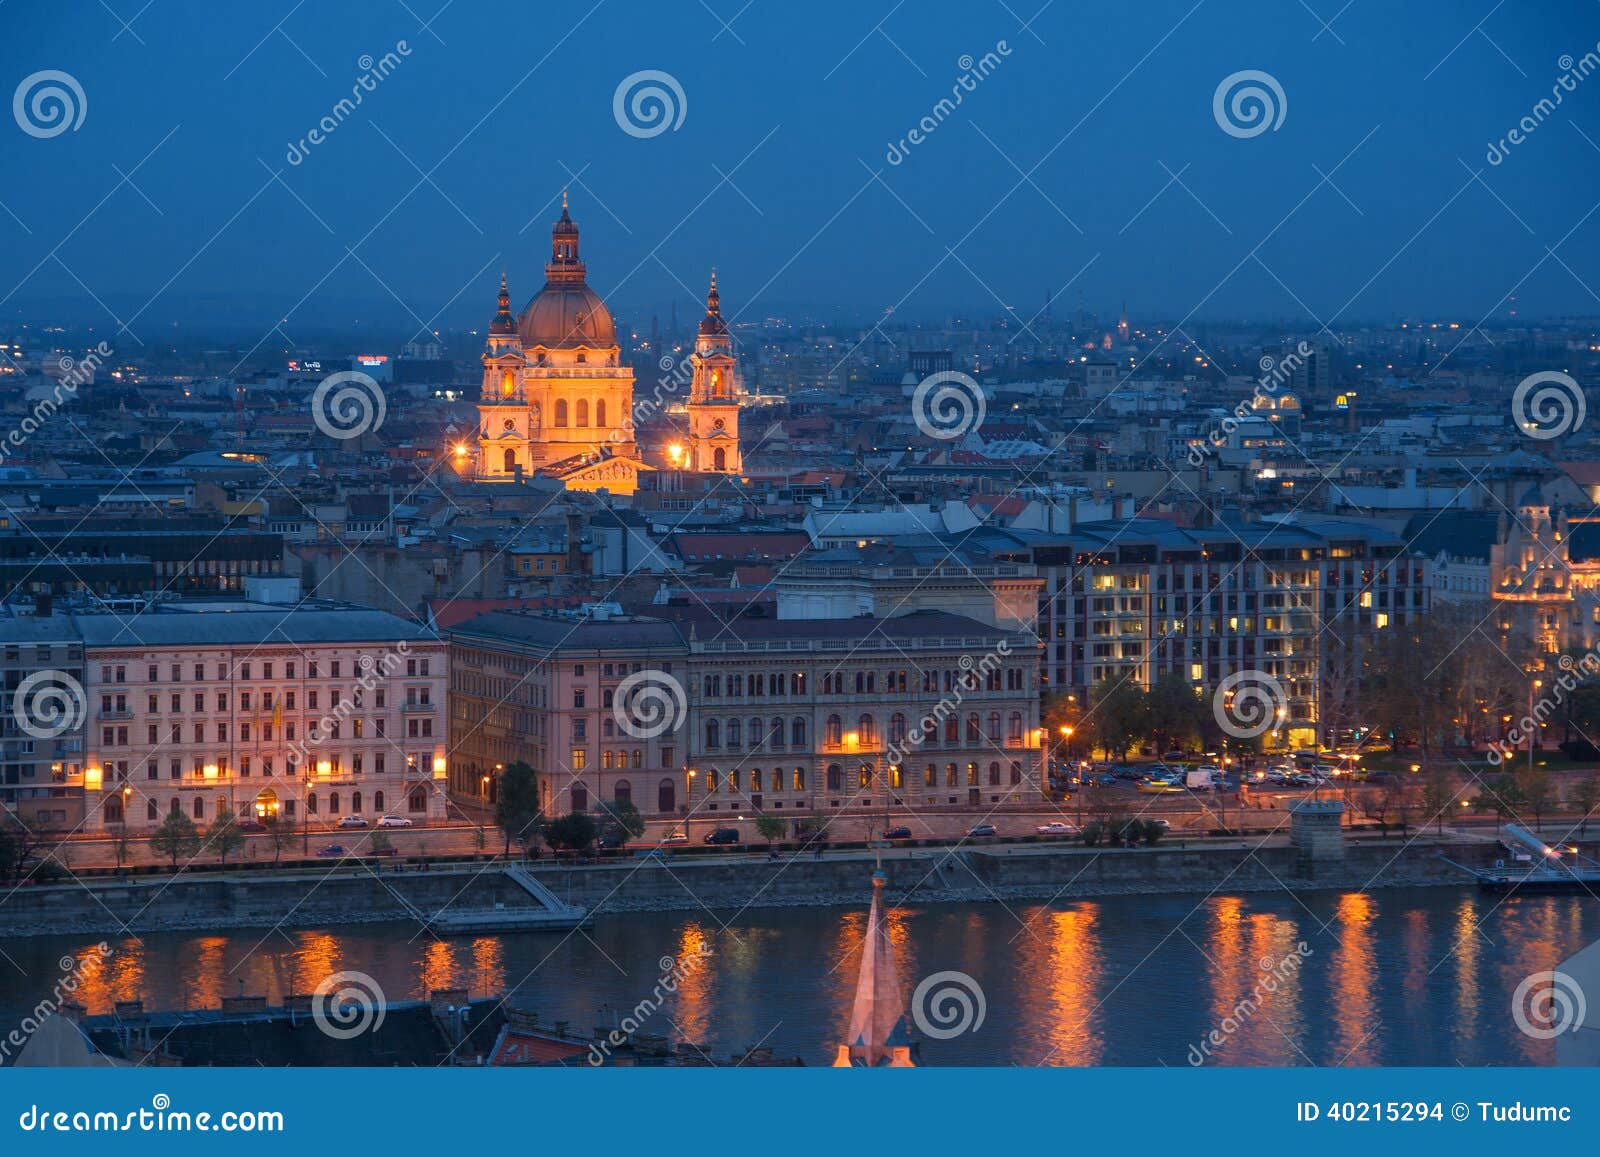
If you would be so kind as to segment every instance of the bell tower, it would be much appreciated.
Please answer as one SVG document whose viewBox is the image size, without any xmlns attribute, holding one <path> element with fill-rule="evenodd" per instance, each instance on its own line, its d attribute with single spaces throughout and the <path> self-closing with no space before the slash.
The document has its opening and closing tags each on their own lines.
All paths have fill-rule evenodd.
<svg viewBox="0 0 1600 1157">
<path fill-rule="evenodd" d="M 689 426 L 686 467 L 691 471 L 736 474 L 742 470 L 739 436 L 739 406 L 735 359 L 733 355 L 727 325 L 720 312 L 720 296 L 713 270 L 707 300 L 707 312 L 699 327 L 694 353 L 691 358 L 693 369 L 689 399 L 686 404 Z"/>
</svg>

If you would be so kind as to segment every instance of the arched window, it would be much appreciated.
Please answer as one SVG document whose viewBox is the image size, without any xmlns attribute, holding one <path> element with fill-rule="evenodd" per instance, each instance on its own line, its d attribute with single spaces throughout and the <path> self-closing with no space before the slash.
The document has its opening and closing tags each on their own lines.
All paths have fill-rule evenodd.
<svg viewBox="0 0 1600 1157">
<path fill-rule="evenodd" d="M 503 469 L 505 473 L 515 473 L 516 464 L 516 454 L 514 450 L 508 448 L 503 453 Z"/>
<path fill-rule="evenodd" d="M 989 765 L 988 770 L 988 781 L 991 786 L 999 786 L 1001 782 L 1000 763 L 992 761 Z"/>
<path fill-rule="evenodd" d="M 193 802 L 193 815 L 195 819 L 203 819 L 205 812 L 204 800 L 200 797 L 196 797 Z"/>
<path fill-rule="evenodd" d="M 1011 785 L 1020 785 L 1022 781 L 1022 771 L 1020 762 L 1012 761 L 1010 764 L 1010 781 Z"/>
<path fill-rule="evenodd" d="M 340 797 L 338 792 L 330 792 L 328 806 L 330 815 L 336 815 L 340 814 Z"/>
<path fill-rule="evenodd" d="M 946 786 L 953 787 L 957 786 L 958 778 L 957 767 L 955 763 L 951 762 L 946 764 Z"/>
<path fill-rule="evenodd" d="M 381 814 L 385 809 L 385 799 L 384 792 L 377 790 L 374 794 L 373 805 L 374 811 Z"/>
<path fill-rule="evenodd" d="M 863 763 L 858 767 L 858 786 L 862 789 L 869 789 L 872 785 L 873 772 L 871 765 Z"/>
<path fill-rule="evenodd" d="M 791 723 L 791 746 L 797 748 L 805 748 L 807 741 L 807 723 L 805 718 L 801 716 L 795 716 Z"/>
<path fill-rule="evenodd" d="M 408 798 L 408 809 L 414 813 L 421 813 L 426 811 L 427 803 L 426 789 L 419 786 L 411 791 Z"/>
<path fill-rule="evenodd" d="M 889 727 L 889 740 L 894 743 L 902 743 L 906 737 L 906 718 L 903 713 L 897 712 L 891 716 Z"/>
<path fill-rule="evenodd" d="M 967 714 L 966 725 L 966 741 L 970 744 L 978 743 L 982 740 L 979 714 L 974 711 Z"/>
<path fill-rule="evenodd" d="M 157 802 L 154 798 L 147 801 L 147 807 L 146 812 L 148 821 L 157 821 L 159 817 L 159 811 Z"/>
<path fill-rule="evenodd" d="M 579 783 L 574 783 L 570 789 L 571 811 L 576 812 L 583 812 L 588 810 L 588 793 L 586 785 Z"/>
<path fill-rule="evenodd" d="M 705 745 L 707 749 L 715 749 L 720 747 L 720 722 L 714 719 L 710 719 L 705 722 Z"/>
<path fill-rule="evenodd" d="M 785 744 L 785 723 L 781 717 L 773 717 L 769 722 L 769 733 L 771 744 L 777 748 L 783 748 Z"/>
<path fill-rule="evenodd" d="M 716 793 L 719 789 L 719 772 L 714 768 L 706 770 L 704 786 L 706 791 L 710 793 Z"/>
<path fill-rule="evenodd" d="M 670 813 L 676 811 L 675 796 L 675 784 L 672 778 L 662 778 L 658 784 L 658 792 L 657 811 L 663 813 Z"/>
<path fill-rule="evenodd" d="M 630 766 L 635 769 L 642 769 L 643 752 L 642 749 L 633 749 L 630 755 Z"/>
<path fill-rule="evenodd" d="M 576 403 L 575 411 L 576 417 L 575 424 L 577 427 L 584 428 L 589 426 L 589 407 L 586 399 L 579 399 Z"/>
<path fill-rule="evenodd" d="M 631 782 L 625 779 L 617 781 L 614 787 L 614 800 L 618 805 L 632 804 L 632 795 Z"/>
<path fill-rule="evenodd" d="M 988 738 L 992 741 L 998 743 L 1000 740 L 1000 732 L 1001 718 L 999 712 L 995 711 L 989 714 L 988 719 Z"/>
<path fill-rule="evenodd" d="M 945 742 L 953 745 L 959 743 L 960 727 L 960 719 L 953 714 L 945 719 Z"/>
<path fill-rule="evenodd" d="M 1020 743 L 1023 737 L 1023 718 L 1021 712 L 1013 712 L 1009 714 L 1008 727 L 1008 742 Z"/>
<path fill-rule="evenodd" d="M 753 717 L 747 721 L 747 735 L 749 743 L 752 748 L 758 748 L 762 746 L 764 741 L 764 735 L 761 718 Z"/>
<path fill-rule="evenodd" d="M 831 714 L 826 718 L 825 729 L 825 746 L 836 747 L 842 743 L 842 718 L 837 714 Z"/>
<path fill-rule="evenodd" d="M 503 372 L 501 382 L 501 392 L 503 397 L 511 397 L 514 392 L 514 377 L 512 371 L 508 369 Z"/>
<path fill-rule="evenodd" d="M 969 761 L 966 766 L 966 778 L 968 786 L 975 786 L 979 784 L 979 769 L 977 763 Z"/>
<path fill-rule="evenodd" d="M 804 768 L 798 766 L 793 769 L 792 778 L 792 790 L 799 792 L 806 790 L 806 772 Z"/>
<path fill-rule="evenodd" d="M 736 748 L 742 745 L 742 730 L 740 721 L 736 718 L 732 718 L 726 721 L 726 737 L 727 745 L 731 748 Z"/>
<path fill-rule="evenodd" d="M 568 426 L 568 406 L 565 399 L 557 399 L 555 404 L 554 425 L 558 428 L 564 428 Z"/>
<path fill-rule="evenodd" d="M 937 778 L 936 764 L 929 763 L 925 766 L 924 773 L 924 786 L 931 788 L 936 786 Z"/>
<path fill-rule="evenodd" d="M 306 808 L 308 815 L 316 815 L 318 812 L 318 795 L 313 792 L 308 794 L 306 801 Z"/>
<path fill-rule="evenodd" d="M 607 422 L 606 404 L 604 399 L 596 400 L 594 413 L 595 417 L 595 426 L 600 427 L 606 426 Z"/>
<path fill-rule="evenodd" d="M 714 450 L 713 457 L 713 469 L 720 472 L 727 470 L 726 459 L 726 453 L 724 449 L 719 447 Z"/>
<path fill-rule="evenodd" d="M 828 791 L 838 791 L 842 789 L 842 767 L 837 764 L 830 764 L 826 770 L 827 787 Z"/>
<path fill-rule="evenodd" d="M 876 728 L 875 721 L 872 715 L 864 713 L 858 719 L 858 734 L 861 745 L 867 747 L 875 746 L 876 740 Z"/>
</svg>

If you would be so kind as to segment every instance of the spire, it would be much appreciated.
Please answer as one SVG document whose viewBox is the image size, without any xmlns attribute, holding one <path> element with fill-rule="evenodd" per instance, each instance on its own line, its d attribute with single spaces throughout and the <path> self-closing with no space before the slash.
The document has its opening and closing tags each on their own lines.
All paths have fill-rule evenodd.
<svg viewBox="0 0 1600 1157">
<path fill-rule="evenodd" d="M 569 213 L 567 191 L 563 190 L 561 216 L 552 228 L 552 243 L 551 258 L 546 270 L 548 281 L 583 281 L 585 274 L 585 269 L 579 253 L 579 229 Z"/>
<path fill-rule="evenodd" d="M 910 1038 L 906 1025 L 894 952 L 884 912 L 883 894 L 888 879 L 880 864 L 872 876 L 873 891 L 862 948 L 862 959 L 847 1039 L 838 1049 L 833 1067 L 913 1067 Z"/>
<path fill-rule="evenodd" d="M 503 334 L 507 335 L 515 333 L 516 329 L 515 318 L 511 315 L 507 278 L 504 270 L 501 277 L 498 298 L 498 311 L 490 327 L 489 333 L 498 335 Z"/>
<path fill-rule="evenodd" d="M 707 300 L 707 313 L 700 325 L 699 332 L 701 336 L 727 335 L 727 325 L 720 313 L 720 296 L 717 286 L 716 270 L 712 269 Z"/>
</svg>

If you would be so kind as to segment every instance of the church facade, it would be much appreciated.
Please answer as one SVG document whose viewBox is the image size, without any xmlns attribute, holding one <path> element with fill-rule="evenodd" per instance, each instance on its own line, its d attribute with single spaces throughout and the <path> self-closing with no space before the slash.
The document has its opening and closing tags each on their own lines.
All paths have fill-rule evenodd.
<svg viewBox="0 0 1600 1157">
<path fill-rule="evenodd" d="M 502 276 L 497 309 L 482 358 L 483 371 L 476 445 L 460 467 L 479 481 L 512 481 L 538 474 L 559 479 L 570 489 L 633 495 L 642 475 L 668 464 L 640 451 L 634 428 L 634 370 L 623 361 L 615 323 L 604 301 L 588 286 L 578 231 L 563 195 L 562 214 L 553 229 L 545 283 L 518 315 L 512 315 L 506 278 Z M 673 443 L 673 468 L 736 474 L 740 467 L 736 365 L 713 274 L 707 311 L 695 345 L 685 444 Z"/>
</svg>

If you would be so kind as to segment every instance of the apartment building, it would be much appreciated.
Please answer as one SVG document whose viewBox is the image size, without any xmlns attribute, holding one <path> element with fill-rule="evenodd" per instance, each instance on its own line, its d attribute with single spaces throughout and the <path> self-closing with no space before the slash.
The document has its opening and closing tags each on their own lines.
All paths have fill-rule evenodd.
<svg viewBox="0 0 1600 1157">
<path fill-rule="evenodd" d="M 70 621 L 61 617 L 32 618 L 7 615 L 0 619 L 0 795 L 0 807 L 16 821 L 35 831 L 69 832 L 84 820 L 84 802 L 81 784 L 85 745 L 86 707 L 83 696 L 84 664 L 82 643 Z"/>
<path fill-rule="evenodd" d="M 1015 548 L 1001 553 L 1034 561 L 1046 583 L 1039 602 L 1037 628 L 1043 644 L 1040 679 L 1049 690 L 1084 697 L 1099 683 L 1127 678 L 1142 687 L 1177 672 L 1208 696 L 1229 674 L 1258 670 L 1281 683 L 1287 696 L 1287 717 L 1275 741 L 1284 746 L 1312 745 L 1340 738 L 1318 733 L 1330 684 L 1330 649 L 1335 641 L 1368 636 L 1426 612 L 1431 602 L 1426 560 L 1409 553 L 1402 538 L 1374 525 L 1324 518 L 1183 528 L 1159 519 L 1136 519 L 1080 524 L 1070 535 L 1019 539 Z"/>
<path fill-rule="evenodd" d="M 347 815 L 403 814 L 420 820 L 445 816 L 447 659 L 444 642 L 424 628 L 384 612 L 322 604 L 270 608 L 258 603 L 177 603 L 137 614 L 74 614 L 69 619 L 80 642 L 87 715 L 81 773 L 66 778 L 83 793 L 86 829 L 125 822 L 130 830 L 154 828 L 168 812 L 182 811 L 203 825 L 226 809 L 242 817 L 285 817 L 327 824 Z"/>
<path fill-rule="evenodd" d="M 497 775 L 515 759 L 536 769 L 545 814 L 590 810 L 603 801 L 627 800 L 648 815 L 810 814 L 916 806 L 987 807 L 1038 800 L 1041 781 L 1037 644 L 1032 635 L 939 611 L 918 611 L 896 617 L 788 620 L 757 615 L 723 619 L 701 608 L 661 607 L 659 616 L 622 615 L 611 609 L 563 615 L 495 611 L 451 630 L 451 791 L 479 804 L 493 802 Z"/>
</svg>

